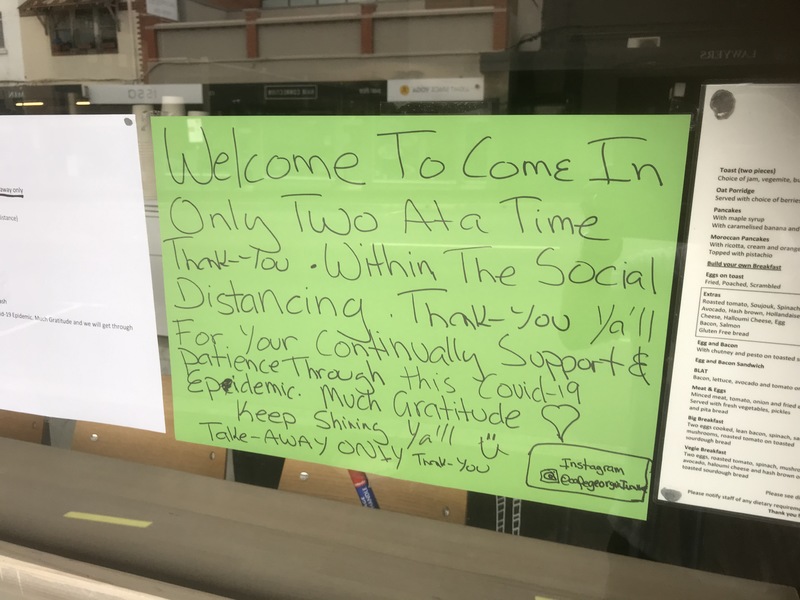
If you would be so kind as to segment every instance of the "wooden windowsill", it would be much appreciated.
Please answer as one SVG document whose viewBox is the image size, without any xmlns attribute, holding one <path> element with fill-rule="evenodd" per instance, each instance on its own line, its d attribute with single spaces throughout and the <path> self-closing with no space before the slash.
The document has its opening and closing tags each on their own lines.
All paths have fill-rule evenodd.
<svg viewBox="0 0 800 600">
<path fill-rule="evenodd" d="M 529 600 L 534 597 L 632 600 L 655 599 L 798 600 L 795 589 L 728 577 L 599 552 L 315 498 L 76 452 L 0 438 L 0 540 L 227 597 L 257 597 L 351 599 L 378 597 Z M 148 527 L 133 527 L 64 517 L 70 510 L 148 522 Z"/>
</svg>

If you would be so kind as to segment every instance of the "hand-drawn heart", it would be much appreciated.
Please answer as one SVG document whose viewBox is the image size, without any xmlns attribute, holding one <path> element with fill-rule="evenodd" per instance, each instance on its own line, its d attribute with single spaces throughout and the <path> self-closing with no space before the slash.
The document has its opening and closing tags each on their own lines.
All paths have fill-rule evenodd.
<svg viewBox="0 0 800 600">
<path fill-rule="evenodd" d="M 564 440 L 564 435 L 569 427 L 580 418 L 580 413 L 576 408 L 571 405 L 565 404 L 560 405 L 547 405 L 542 408 L 541 413 L 543 419 L 551 423 L 556 430 L 559 439 L 563 444 Z"/>
</svg>

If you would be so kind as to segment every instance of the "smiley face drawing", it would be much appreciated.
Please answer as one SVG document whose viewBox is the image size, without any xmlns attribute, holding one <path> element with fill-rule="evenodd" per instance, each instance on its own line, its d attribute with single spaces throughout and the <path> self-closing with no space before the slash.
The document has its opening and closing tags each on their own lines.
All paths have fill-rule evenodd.
<svg viewBox="0 0 800 600">
<path fill-rule="evenodd" d="M 481 437 L 479 444 L 482 455 L 488 460 L 492 460 L 496 458 L 501 454 L 508 456 L 508 453 L 502 450 L 496 440 L 496 435 L 491 433 L 486 435 L 485 439 Z"/>
</svg>

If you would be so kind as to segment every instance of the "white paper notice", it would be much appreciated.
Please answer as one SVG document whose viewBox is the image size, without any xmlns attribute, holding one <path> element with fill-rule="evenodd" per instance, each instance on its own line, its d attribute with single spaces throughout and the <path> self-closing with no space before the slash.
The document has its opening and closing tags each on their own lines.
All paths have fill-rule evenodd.
<svg viewBox="0 0 800 600">
<path fill-rule="evenodd" d="M 706 88 L 678 332 L 659 485 L 659 499 L 800 523 L 800 159 L 800 85 L 714 85 Z"/>
<path fill-rule="evenodd" d="M 107 423 L 164 432 L 164 420 L 159 361 L 135 122 L 132 116 L 46 116 L 0 117 L 0 267 L 0 408 L 41 415 Z"/>
</svg>

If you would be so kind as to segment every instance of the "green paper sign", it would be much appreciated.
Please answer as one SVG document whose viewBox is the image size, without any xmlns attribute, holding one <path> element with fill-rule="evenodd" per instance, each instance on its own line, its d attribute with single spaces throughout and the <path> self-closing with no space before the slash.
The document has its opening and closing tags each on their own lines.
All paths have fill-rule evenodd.
<svg viewBox="0 0 800 600">
<path fill-rule="evenodd" d="M 171 356 L 176 438 L 183 440 L 317 462 L 404 479 L 641 519 L 646 517 L 682 189 L 689 119 L 685 116 L 452 116 L 444 117 L 340 117 L 156 118 L 153 127 Z"/>
</svg>

